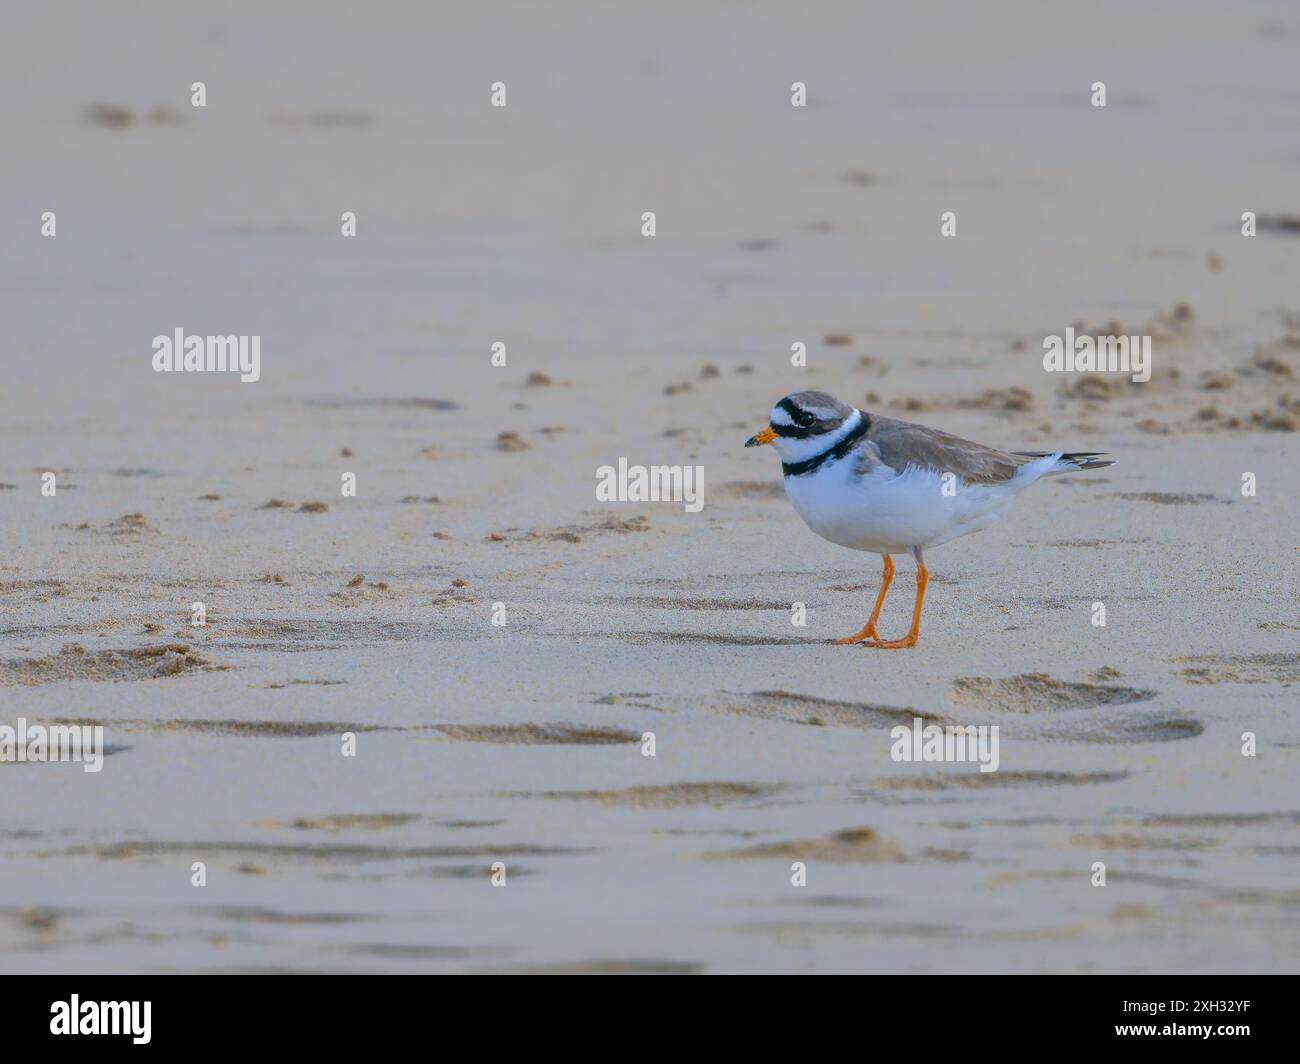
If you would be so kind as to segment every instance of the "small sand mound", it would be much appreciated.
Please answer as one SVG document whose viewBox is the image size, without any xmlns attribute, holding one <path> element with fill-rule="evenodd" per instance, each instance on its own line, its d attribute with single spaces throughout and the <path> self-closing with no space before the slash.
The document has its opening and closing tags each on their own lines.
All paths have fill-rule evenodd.
<svg viewBox="0 0 1300 1064">
<path fill-rule="evenodd" d="M 116 536 L 129 535 L 138 535 L 144 533 L 157 534 L 159 530 L 149 524 L 142 513 L 130 513 L 97 526 L 93 526 L 88 522 L 84 522 L 76 527 L 78 531 L 91 531 L 99 534 Z"/>
<path fill-rule="evenodd" d="M 395 598 L 396 594 L 387 582 L 382 580 L 367 582 L 364 576 L 356 575 L 341 589 L 331 593 L 329 597 L 336 600 L 345 606 L 353 606 Z"/>
<path fill-rule="evenodd" d="M 320 830 L 334 832 L 352 829 L 378 830 L 410 823 L 420 818 L 415 814 L 378 813 L 380 814 L 343 814 L 327 815 L 313 818 L 299 817 L 287 822 L 279 822 L 278 826 L 286 826 L 301 830 Z"/>
<path fill-rule="evenodd" d="M 503 431 L 498 434 L 496 444 L 497 450 L 508 452 L 528 451 L 531 447 L 517 432 L 509 431 Z"/>
<path fill-rule="evenodd" d="M 491 724 L 460 724 L 438 725 L 437 729 L 453 739 L 461 741 L 529 745 L 602 745 L 639 742 L 642 734 L 622 729 L 555 722 L 551 723 Z"/>
<path fill-rule="evenodd" d="M 988 773 L 973 771 L 966 773 L 950 773 L 942 775 L 887 777 L 876 780 L 874 786 L 887 789 L 942 791 L 962 788 L 969 789 L 1029 786 L 1083 785 L 1118 781 L 1128 778 L 1129 773 L 1125 771 L 1103 772 L 996 772 Z"/>
<path fill-rule="evenodd" d="M 594 524 L 571 525 L 548 529 L 508 529 L 503 532 L 494 532 L 485 537 L 485 542 L 529 542 L 556 541 L 582 543 L 584 534 L 601 534 L 611 532 L 622 534 L 650 531 L 651 527 L 648 517 L 641 515 L 628 518 L 611 515 Z"/>
<path fill-rule="evenodd" d="M 460 405 L 453 401 L 434 398 L 402 396 L 404 397 L 342 398 L 332 398 L 309 400 L 310 405 L 331 409 L 358 407 L 372 407 L 405 409 L 447 411 L 460 409 Z"/>
<path fill-rule="evenodd" d="M 1133 501 L 1143 501 L 1166 505 L 1194 505 L 1212 502 L 1226 503 L 1228 501 L 1212 494 L 1200 493 L 1141 492 L 1114 492 L 1112 497 Z"/>
<path fill-rule="evenodd" d="M 324 736 L 339 736 L 348 732 L 355 733 L 394 730 L 383 726 L 338 722 L 276 721 L 221 719 L 177 719 L 173 720 L 124 722 L 138 725 L 147 730 L 170 731 L 188 731 L 217 736 L 271 738 L 308 738 Z"/>
<path fill-rule="evenodd" d="M 775 793 L 781 787 L 729 782 L 705 782 L 701 783 L 684 783 L 605 790 L 542 792 L 539 797 L 591 801 L 606 805 L 645 808 L 671 808 L 690 805 L 719 806 Z"/>
<path fill-rule="evenodd" d="M 976 396 L 958 400 L 956 405 L 961 408 L 1002 410 L 1003 411 L 1019 411 L 1032 409 L 1036 404 L 1035 396 L 1025 388 L 1014 385 L 1006 388 L 989 389 Z"/>
<path fill-rule="evenodd" d="M 1274 232 L 1292 234 L 1300 234 L 1300 214 L 1279 213 L 1270 215 L 1262 215 L 1257 218 L 1256 223 L 1257 231 Z"/>
<path fill-rule="evenodd" d="M 108 681 L 139 680 L 178 675 L 185 672 L 220 668 L 197 654 L 186 644 L 166 644 L 122 650 L 104 650 L 89 654 L 81 644 L 65 644 L 58 655 L 29 659 L 11 659 L 0 662 L 0 686 L 22 685 L 27 686 L 74 680 Z"/>
<path fill-rule="evenodd" d="M 98 102 L 88 105 L 82 116 L 86 122 L 93 125 L 99 125 L 114 129 L 127 128 L 135 123 L 135 115 L 131 108 L 122 105 Z"/>
<path fill-rule="evenodd" d="M 882 838 L 873 828 L 863 827 L 840 831 L 832 835 L 750 847 L 710 856 L 741 859 L 758 858 L 775 858 L 803 861 L 821 861 L 837 863 L 862 863 L 893 862 L 906 860 L 901 848 L 895 841 Z"/>
<path fill-rule="evenodd" d="M 1089 683 L 1073 683 L 1056 679 L 1045 673 L 1029 673 L 1002 679 L 983 677 L 963 677 L 953 682 L 954 698 L 957 704 L 967 709 L 1024 713 L 1052 712 L 1147 701 L 1155 697 L 1154 691 Z"/>
</svg>

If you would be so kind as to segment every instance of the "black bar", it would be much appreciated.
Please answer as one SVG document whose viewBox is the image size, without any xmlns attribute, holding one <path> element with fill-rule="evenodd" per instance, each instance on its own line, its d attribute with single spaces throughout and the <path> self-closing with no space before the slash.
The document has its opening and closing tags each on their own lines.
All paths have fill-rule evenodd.
<svg viewBox="0 0 1300 1064">
<path fill-rule="evenodd" d="M 661 1030 L 666 1047 L 683 1048 L 685 1032 L 695 1030 L 738 1041 L 770 1032 L 811 1049 L 824 1040 L 866 1038 L 879 1049 L 890 1039 L 922 1048 L 1022 1049 L 1046 1053 L 1125 1045 L 1184 1053 L 1201 1048 L 1220 1053 L 1285 1048 L 1293 1023 L 1294 978 L 1244 975 L 1101 977 L 1073 976 L 830 977 L 841 985 L 785 977 L 779 985 L 713 980 L 707 993 L 676 980 L 629 983 L 589 976 L 539 986 L 536 978 L 494 983 L 441 976 L 149 976 L 49 976 L 4 978 L 6 1058 L 19 1061 L 16 1052 L 74 1045 L 209 1051 L 286 1048 L 295 1051 L 394 1048 L 415 1037 L 433 1053 L 479 1042 L 483 1053 L 520 1039 L 542 1053 L 568 1040 L 593 1048 L 618 1049 L 634 1031 L 637 1042 Z M 147 1043 L 132 1034 L 54 1034 L 50 1026 L 67 1015 L 75 994 L 82 1024 L 128 1015 L 120 1008 L 103 1012 L 98 1002 L 138 1002 L 134 1018 L 143 1022 L 148 1001 Z M 1210 1036 L 1178 1030 L 1211 1027 Z"/>
</svg>

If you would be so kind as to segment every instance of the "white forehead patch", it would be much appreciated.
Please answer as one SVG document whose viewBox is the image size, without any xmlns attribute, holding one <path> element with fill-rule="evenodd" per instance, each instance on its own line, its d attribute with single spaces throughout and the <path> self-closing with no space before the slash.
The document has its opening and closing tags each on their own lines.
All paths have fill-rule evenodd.
<svg viewBox="0 0 1300 1064">
<path fill-rule="evenodd" d="M 792 426 L 793 422 L 783 407 L 777 406 L 771 411 L 770 418 L 771 425 Z"/>
</svg>

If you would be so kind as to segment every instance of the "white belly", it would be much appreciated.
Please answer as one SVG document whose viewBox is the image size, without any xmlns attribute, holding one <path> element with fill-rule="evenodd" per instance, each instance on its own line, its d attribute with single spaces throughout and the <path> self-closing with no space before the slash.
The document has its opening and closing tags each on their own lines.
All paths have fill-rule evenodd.
<svg viewBox="0 0 1300 1064">
<path fill-rule="evenodd" d="M 855 477 L 853 462 L 837 462 L 804 477 L 785 477 L 786 493 L 797 512 L 812 530 L 829 541 L 848 548 L 884 554 L 903 553 L 914 547 L 927 548 L 982 529 L 1001 517 L 1020 485 L 1003 484 L 966 486 L 958 482 L 945 494 L 942 476 L 932 471 L 913 468 L 898 476 L 886 467 L 866 477 Z"/>
</svg>

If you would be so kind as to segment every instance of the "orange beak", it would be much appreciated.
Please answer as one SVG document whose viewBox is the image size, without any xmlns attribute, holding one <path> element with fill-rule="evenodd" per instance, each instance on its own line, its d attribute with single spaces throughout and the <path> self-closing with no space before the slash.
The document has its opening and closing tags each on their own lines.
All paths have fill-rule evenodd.
<svg viewBox="0 0 1300 1064">
<path fill-rule="evenodd" d="M 768 444 L 777 438 L 777 432 L 770 426 L 747 440 L 744 447 L 750 447 Z"/>
</svg>

